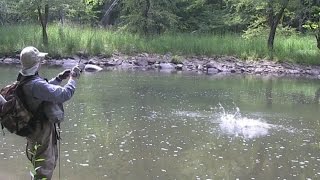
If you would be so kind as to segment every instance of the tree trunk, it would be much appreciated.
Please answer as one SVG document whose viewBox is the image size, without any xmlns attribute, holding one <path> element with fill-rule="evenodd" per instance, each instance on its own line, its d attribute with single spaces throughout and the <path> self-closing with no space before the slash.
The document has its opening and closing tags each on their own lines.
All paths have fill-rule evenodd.
<svg viewBox="0 0 320 180">
<path fill-rule="evenodd" d="M 320 49 L 320 32 L 319 30 L 318 35 L 316 35 L 317 45 L 318 49 Z"/>
<path fill-rule="evenodd" d="M 111 12 L 116 5 L 118 4 L 119 0 L 115 0 L 110 4 L 112 5 L 110 5 L 106 3 L 104 6 L 104 10 L 105 12 L 101 20 L 100 19 L 100 24 L 104 27 L 105 27 L 110 24 L 110 16 Z"/>
<path fill-rule="evenodd" d="M 41 11 L 41 7 L 39 4 L 37 8 L 40 24 L 41 22 L 42 29 L 42 33 L 43 43 L 45 47 L 48 47 L 48 43 L 47 26 L 49 14 L 49 6 L 47 3 L 45 6 L 44 15 Z"/>
<path fill-rule="evenodd" d="M 281 18 L 283 15 L 284 11 L 286 8 L 288 4 L 289 0 L 286 0 L 284 4 L 282 6 L 278 14 L 276 15 L 274 15 L 273 9 L 272 4 L 273 6 L 273 0 L 269 0 L 269 5 L 268 3 L 269 11 L 269 21 L 270 31 L 268 39 L 268 47 L 269 51 L 271 54 L 271 59 L 273 59 L 274 43 L 275 36 L 277 27 L 279 23 Z"/>
<path fill-rule="evenodd" d="M 61 9 L 59 9 L 59 20 L 62 25 L 64 24 L 64 11 L 61 7 Z"/>
<path fill-rule="evenodd" d="M 104 13 L 103 17 L 102 17 L 100 22 L 103 27 L 105 27 L 109 24 L 110 14 L 109 12 L 108 14 L 108 9 L 110 8 L 112 4 L 106 3 L 105 2 L 104 9 Z M 115 2 L 115 1 L 116 0 L 112 1 Z"/>
<path fill-rule="evenodd" d="M 149 16 L 148 18 L 150 7 L 150 0 L 146 0 L 146 7 L 144 12 L 145 24 L 144 22 L 143 30 L 145 35 L 148 35 L 148 20 Z"/>
<path fill-rule="evenodd" d="M 304 24 L 306 19 L 308 19 L 307 16 L 307 11 L 305 8 L 302 13 L 301 11 L 300 17 L 299 15 L 298 24 L 299 22 L 298 26 L 298 30 L 299 32 L 304 33 L 305 31 L 303 27 Z"/>
</svg>

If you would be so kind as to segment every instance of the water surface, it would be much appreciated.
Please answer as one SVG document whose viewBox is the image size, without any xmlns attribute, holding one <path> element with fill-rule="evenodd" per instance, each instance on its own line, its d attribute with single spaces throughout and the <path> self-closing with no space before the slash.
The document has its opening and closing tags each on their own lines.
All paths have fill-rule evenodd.
<svg viewBox="0 0 320 180">
<path fill-rule="evenodd" d="M 297 179 L 320 179 L 320 119 L 318 95 L 320 86 L 319 81 L 303 79 L 229 76 L 225 77 L 185 74 L 169 74 L 153 72 L 141 72 L 105 71 L 97 74 L 84 74 L 81 78 L 74 98 L 65 104 L 66 118 L 62 126 L 61 159 L 61 179 L 73 180 L 86 179 L 128 179 L 132 180 L 151 179 Z M 27 179 L 31 167 L 25 156 L 25 139 L 8 133 L 0 138 L 0 179 Z M 14 80 L 18 68 L 0 67 L 0 87 Z M 62 69 L 43 69 L 41 74 L 46 77 L 52 77 Z M 54 179 L 58 179 L 59 169 L 57 166 Z"/>
</svg>

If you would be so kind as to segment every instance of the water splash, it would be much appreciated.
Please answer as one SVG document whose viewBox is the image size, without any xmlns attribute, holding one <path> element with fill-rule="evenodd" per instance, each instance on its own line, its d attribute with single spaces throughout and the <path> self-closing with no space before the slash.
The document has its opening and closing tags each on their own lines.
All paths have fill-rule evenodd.
<svg viewBox="0 0 320 180">
<path fill-rule="evenodd" d="M 239 136 L 247 139 L 251 139 L 265 136 L 269 134 L 269 130 L 275 127 L 276 126 L 265 122 L 264 122 L 260 119 L 253 119 L 241 116 L 240 110 L 237 106 L 236 108 L 236 112 L 233 114 L 227 113 L 224 108 L 221 104 L 219 104 L 220 114 L 221 114 L 219 118 L 219 126 L 222 132 L 226 134 L 238 137 Z"/>
<path fill-rule="evenodd" d="M 200 118 L 209 117 L 210 115 L 203 113 L 205 112 L 201 112 L 185 111 L 177 111 L 179 110 L 176 111 L 172 114 L 179 116 L 194 118 Z"/>
</svg>

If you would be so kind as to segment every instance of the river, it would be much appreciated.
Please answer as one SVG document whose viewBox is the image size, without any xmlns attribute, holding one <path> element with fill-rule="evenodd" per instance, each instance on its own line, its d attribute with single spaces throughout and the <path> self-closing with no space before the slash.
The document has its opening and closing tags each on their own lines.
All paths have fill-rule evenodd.
<svg viewBox="0 0 320 180">
<path fill-rule="evenodd" d="M 62 137 L 60 155 L 60 175 L 63 180 L 116 179 L 144 180 L 151 179 L 228 179 L 320 179 L 320 116 L 318 96 L 320 87 L 319 80 L 246 76 L 211 76 L 191 74 L 118 71 L 103 71 L 95 74 L 84 73 L 78 83 L 78 87 L 73 99 L 65 103 L 66 117 L 62 127 Z M 0 135 L 0 179 L 29 179 L 29 172 L 32 168 L 25 155 L 26 140 L 13 134 L 6 132 L 5 136 Z M 14 67 L 0 67 L 0 83 L 1 87 L 15 80 L 18 69 Z M 41 74 L 45 77 L 51 77 L 62 70 L 42 68 Z M 55 170 L 54 179 L 59 179 L 59 164 Z"/>
</svg>

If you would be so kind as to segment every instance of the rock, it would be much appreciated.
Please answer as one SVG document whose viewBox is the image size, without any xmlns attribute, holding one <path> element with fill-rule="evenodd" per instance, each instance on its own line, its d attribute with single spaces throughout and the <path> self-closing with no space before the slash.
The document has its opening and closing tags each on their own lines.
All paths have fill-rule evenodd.
<svg viewBox="0 0 320 180">
<path fill-rule="evenodd" d="M 204 65 L 204 67 L 208 68 L 206 69 L 211 68 L 215 68 L 220 65 L 218 65 L 218 64 L 211 61 L 211 62 Z"/>
<path fill-rule="evenodd" d="M 196 69 L 201 70 L 204 68 L 203 65 L 199 64 L 197 66 L 196 64 Z"/>
<path fill-rule="evenodd" d="M 20 64 L 20 60 L 19 59 L 9 58 L 5 58 L 3 61 L 4 64 Z"/>
<path fill-rule="evenodd" d="M 117 61 L 111 60 L 109 62 L 108 60 L 105 64 L 105 66 L 109 66 L 107 67 L 112 66 L 117 66 L 118 65 Z"/>
<path fill-rule="evenodd" d="M 102 70 L 104 69 L 96 65 L 91 64 L 87 64 L 86 66 L 85 64 L 84 70 L 87 72 L 97 72 Z"/>
<path fill-rule="evenodd" d="M 293 74 L 299 74 L 301 72 L 298 70 L 290 70 L 292 69 L 288 70 L 288 73 Z"/>
<path fill-rule="evenodd" d="M 306 70 L 306 74 L 314 76 L 319 75 L 319 71 L 316 69 L 312 69 L 310 70 Z"/>
<path fill-rule="evenodd" d="M 99 62 L 96 58 L 92 58 L 91 60 L 90 58 L 87 64 L 91 64 L 95 65 L 99 64 Z"/>
<path fill-rule="evenodd" d="M 176 67 L 176 69 L 181 71 L 183 68 L 183 64 L 177 64 Z"/>
<path fill-rule="evenodd" d="M 129 69 L 133 68 L 133 64 L 128 62 L 123 62 L 119 67 L 123 69 Z"/>
<path fill-rule="evenodd" d="M 208 74 L 216 74 L 220 72 L 218 69 L 214 68 L 208 68 L 207 71 Z"/>
<path fill-rule="evenodd" d="M 149 64 L 147 60 L 145 59 L 147 58 L 138 58 L 135 62 L 134 60 L 134 64 L 137 66 L 141 66 L 144 67 L 148 65 Z"/>
<path fill-rule="evenodd" d="M 156 69 L 160 69 L 160 64 L 155 64 L 152 66 Z"/>
<path fill-rule="evenodd" d="M 14 61 L 14 59 L 10 58 L 5 58 L 3 61 L 4 64 L 15 64 Z"/>
<path fill-rule="evenodd" d="M 254 71 L 254 73 L 258 74 L 262 74 L 263 73 L 265 69 L 263 68 L 256 68 Z"/>
<path fill-rule="evenodd" d="M 148 65 L 152 65 L 156 63 L 157 61 L 157 59 L 153 58 L 149 58 L 147 59 Z"/>
<path fill-rule="evenodd" d="M 71 68 L 79 63 L 80 59 L 82 64 L 96 65 L 94 66 L 87 66 L 85 70 L 86 71 L 94 72 L 102 70 L 104 68 L 114 70 L 118 68 L 126 69 L 151 70 L 159 69 L 164 72 L 189 71 L 201 73 L 216 74 L 218 73 L 222 75 L 227 74 L 236 73 L 270 75 L 283 76 L 290 75 L 299 76 L 297 75 L 312 77 L 320 77 L 320 66 L 306 66 L 287 62 L 281 63 L 264 60 L 256 61 L 258 60 L 242 61 L 234 57 L 227 57 L 229 56 L 221 57 L 220 56 L 214 57 L 197 56 L 189 57 L 181 57 L 182 61 L 176 65 L 169 62 L 173 58 L 172 54 L 160 55 L 149 54 L 145 53 L 134 56 L 129 56 L 121 54 L 117 55 L 114 53 L 112 57 L 96 56 L 89 59 L 84 58 L 84 54 L 80 53 L 69 58 L 54 58 L 50 57 L 46 59 L 41 63 L 50 66 L 54 66 L 67 68 Z M 6 56 L 0 57 L 0 64 L 20 64 L 19 58 L 14 54 L 11 56 Z"/>
<path fill-rule="evenodd" d="M 70 69 L 75 66 L 80 62 L 72 59 L 64 59 L 63 58 L 62 63 L 63 68 L 68 69 Z"/>
<path fill-rule="evenodd" d="M 160 63 L 160 69 L 165 70 L 170 70 L 175 69 L 175 65 L 174 67 L 171 63 Z"/>
</svg>

